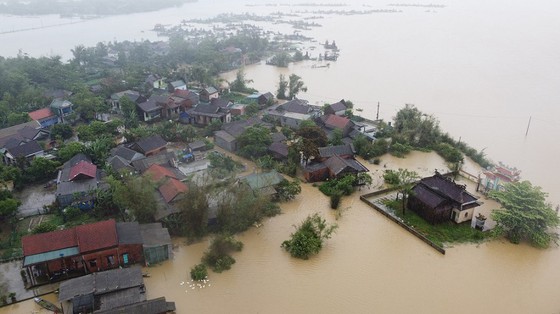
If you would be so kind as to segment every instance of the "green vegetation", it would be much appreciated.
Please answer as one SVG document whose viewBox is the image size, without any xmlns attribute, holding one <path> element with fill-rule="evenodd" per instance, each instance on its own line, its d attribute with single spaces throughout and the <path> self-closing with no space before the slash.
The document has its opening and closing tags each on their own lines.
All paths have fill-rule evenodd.
<svg viewBox="0 0 560 314">
<path fill-rule="evenodd" d="M 307 259 L 311 256 L 319 253 L 322 248 L 325 241 L 330 238 L 338 226 L 336 224 L 328 225 L 325 219 L 321 217 L 317 212 L 315 214 L 308 216 L 297 229 L 295 233 L 292 233 L 290 239 L 283 242 L 281 246 L 292 255 L 290 256 L 302 259 Z"/>
<path fill-rule="evenodd" d="M 229 270 L 236 261 L 230 254 L 234 252 L 238 252 L 242 250 L 243 246 L 243 243 L 234 239 L 232 236 L 226 235 L 217 235 L 213 240 L 208 250 L 204 254 L 202 258 L 202 262 L 209 267 L 215 272 L 219 273 L 225 270 Z"/>
<path fill-rule="evenodd" d="M 297 178 L 293 181 L 289 181 L 285 179 L 284 178 L 276 187 L 276 193 L 277 191 L 276 197 L 278 201 L 286 201 L 293 200 L 297 195 L 301 193 L 301 186 L 300 182 Z"/>
<path fill-rule="evenodd" d="M 257 159 L 258 158 L 265 155 L 267 152 L 268 147 L 272 142 L 272 138 L 270 130 L 267 128 L 259 125 L 255 125 L 246 129 L 237 139 L 238 143 L 238 154 L 249 159 L 253 158 Z"/>
<path fill-rule="evenodd" d="M 192 280 L 197 281 L 202 281 L 206 279 L 208 274 L 206 265 L 202 264 L 196 264 L 190 271 L 190 275 Z"/>
<path fill-rule="evenodd" d="M 277 95 L 276 95 L 278 99 L 286 99 L 291 100 L 301 92 L 306 92 L 307 88 L 304 83 L 301 79 L 301 77 L 295 74 L 290 75 L 287 82 L 285 76 L 281 74 L 279 77 L 279 81 L 278 86 Z"/>
<path fill-rule="evenodd" d="M 154 221 L 154 215 L 158 208 L 158 203 L 154 194 L 154 186 L 150 179 L 145 177 L 138 177 L 134 178 L 125 178 L 124 182 L 113 180 L 111 182 L 114 193 L 113 198 L 115 203 L 123 212 L 127 211 L 140 223 L 148 223 Z"/>
<path fill-rule="evenodd" d="M 394 128 L 387 134 L 382 134 L 392 137 L 392 143 L 389 151 L 395 156 L 402 157 L 408 153 L 411 149 L 426 150 L 434 150 L 450 163 L 458 163 L 462 161 L 462 153 L 469 157 L 483 167 L 487 167 L 492 164 L 484 157 L 483 151 L 477 151 L 461 141 L 456 141 L 447 134 L 442 132 L 439 127 L 439 122 L 434 116 L 423 113 L 414 106 L 408 104 L 398 112 L 394 119 Z"/>
<path fill-rule="evenodd" d="M 533 245 L 537 247 L 544 248 L 549 247 L 552 242 L 557 243 L 558 239 L 557 227 L 560 225 L 560 219 L 557 214 L 546 201 L 547 193 L 543 192 L 540 187 L 534 186 L 528 181 L 506 184 L 504 191 L 491 191 L 490 196 L 502 205 L 503 209 L 493 211 L 492 218 L 498 223 L 492 232 L 498 236 L 505 236 L 513 243 L 519 243 L 523 240 L 527 240 Z"/>
<path fill-rule="evenodd" d="M 57 225 L 49 221 L 45 221 L 38 225 L 32 230 L 32 234 L 36 234 L 49 232 L 57 230 Z"/>
<path fill-rule="evenodd" d="M 386 183 L 393 185 L 398 187 L 398 191 L 402 194 L 402 209 L 404 214 L 407 205 L 408 197 L 412 191 L 413 185 L 420 177 L 416 172 L 407 169 L 399 168 L 397 171 L 387 170 L 384 175 L 384 179 Z M 397 200 L 398 198 L 398 192 L 397 194 Z"/>
<path fill-rule="evenodd" d="M 387 206 L 393 209 L 395 214 L 406 224 L 422 234 L 431 241 L 442 247 L 446 244 L 455 243 L 477 243 L 492 238 L 492 234 L 489 232 L 484 232 L 471 228 L 470 224 L 468 223 L 457 224 L 451 221 L 435 225 L 432 225 L 412 211 L 408 211 L 403 214 L 402 207 L 402 202 L 395 200 L 386 203 Z"/>
</svg>

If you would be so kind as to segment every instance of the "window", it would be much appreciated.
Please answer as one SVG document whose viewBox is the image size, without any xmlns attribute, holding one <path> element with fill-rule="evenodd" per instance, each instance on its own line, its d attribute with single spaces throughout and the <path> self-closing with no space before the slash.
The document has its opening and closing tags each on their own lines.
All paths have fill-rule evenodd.
<svg viewBox="0 0 560 314">
<path fill-rule="evenodd" d="M 464 218 L 465 216 L 465 219 L 468 215 L 468 212 L 465 212 Z"/>
<path fill-rule="evenodd" d="M 91 259 L 93 260 L 89 260 L 89 265 L 92 269 L 93 268 L 97 267 L 97 260 L 95 259 Z"/>
<path fill-rule="evenodd" d="M 111 255 L 106 257 L 108 265 L 110 266 L 114 265 L 114 257 L 115 256 Z"/>
</svg>

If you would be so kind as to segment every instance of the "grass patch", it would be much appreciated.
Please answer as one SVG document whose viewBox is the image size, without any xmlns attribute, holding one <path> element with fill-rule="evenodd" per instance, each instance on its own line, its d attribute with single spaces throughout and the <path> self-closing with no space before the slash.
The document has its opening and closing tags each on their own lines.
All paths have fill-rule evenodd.
<svg viewBox="0 0 560 314">
<path fill-rule="evenodd" d="M 415 229 L 436 244 L 443 247 L 444 244 L 457 243 L 479 243 L 491 238 L 491 232 L 483 232 L 472 228 L 468 222 L 457 224 L 451 221 L 435 225 L 433 225 L 426 221 L 411 210 L 407 210 L 404 217 L 402 213 L 402 201 L 390 201 L 385 204 L 394 210 L 395 214 L 405 222 L 409 226 Z"/>
</svg>

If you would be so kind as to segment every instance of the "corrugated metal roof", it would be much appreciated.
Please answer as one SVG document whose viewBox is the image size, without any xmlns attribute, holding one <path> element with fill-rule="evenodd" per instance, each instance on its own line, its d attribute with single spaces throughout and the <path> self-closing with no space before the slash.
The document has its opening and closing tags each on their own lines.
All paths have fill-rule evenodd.
<svg viewBox="0 0 560 314">
<path fill-rule="evenodd" d="M 47 252 L 28 256 L 25 256 L 23 266 L 26 267 L 35 264 L 52 260 L 58 259 L 62 257 L 74 256 L 79 254 L 78 247 L 73 247 L 69 248 L 66 248 Z"/>
</svg>

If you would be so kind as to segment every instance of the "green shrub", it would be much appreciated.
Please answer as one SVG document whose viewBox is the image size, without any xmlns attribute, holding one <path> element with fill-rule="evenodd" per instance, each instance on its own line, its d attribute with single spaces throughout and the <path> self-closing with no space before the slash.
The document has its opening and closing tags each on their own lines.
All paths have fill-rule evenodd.
<svg viewBox="0 0 560 314">
<path fill-rule="evenodd" d="M 399 176 L 397 172 L 392 170 L 386 170 L 383 176 L 385 184 L 386 183 L 392 185 L 398 185 L 400 184 L 400 180 Z"/>
<path fill-rule="evenodd" d="M 198 264 L 191 269 L 190 274 L 192 280 L 199 281 L 205 280 L 207 277 L 207 269 L 206 265 L 202 264 Z"/>
<path fill-rule="evenodd" d="M 234 263 L 235 263 L 235 259 L 229 255 L 231 253 L 235 251 L 241 251 L 243 247 L 243 243 L 234 239 L 232 236 L 224 235 L 219 235 L 214 238 L 211 244 L 209 249 L 205 252 L 202 259 L 203 263 L 209 267 L 215 272 L 221 272 L 225 270 L 229 270 Z"/>
<path fill-rule="evenodd" d="M 312 255 L 317 254 L 322 248 L 323 242 L 331 237 L 332 233 L 336 230 L 337 226 L 336 224 L 330 225 L 327 224 L 325 219 L 321 217 L 317 212 L 315 214 L 308 216 L 291 236 L 290 240 L 284 241 L 281 246 L 292 255 L 290 256 L 302 259 L 307 259 Z"/>
<path fill-rule="evenodd" d="M 330 203 L 331 209 L 337 209 L 339 206 L 341 199 L 341 194 L 337 192 L 331 194 L 330 199 Z"/>
<path fill-rule="evenodd" d="M 57 226 L 54 224 L 50 222 L 46 221 L 47 222 L 43 222 L 35 227 L 32 231 L 33 234 L 45 233 L 49 232 L 54 231 L 57 229 Z"/>
</svg>

